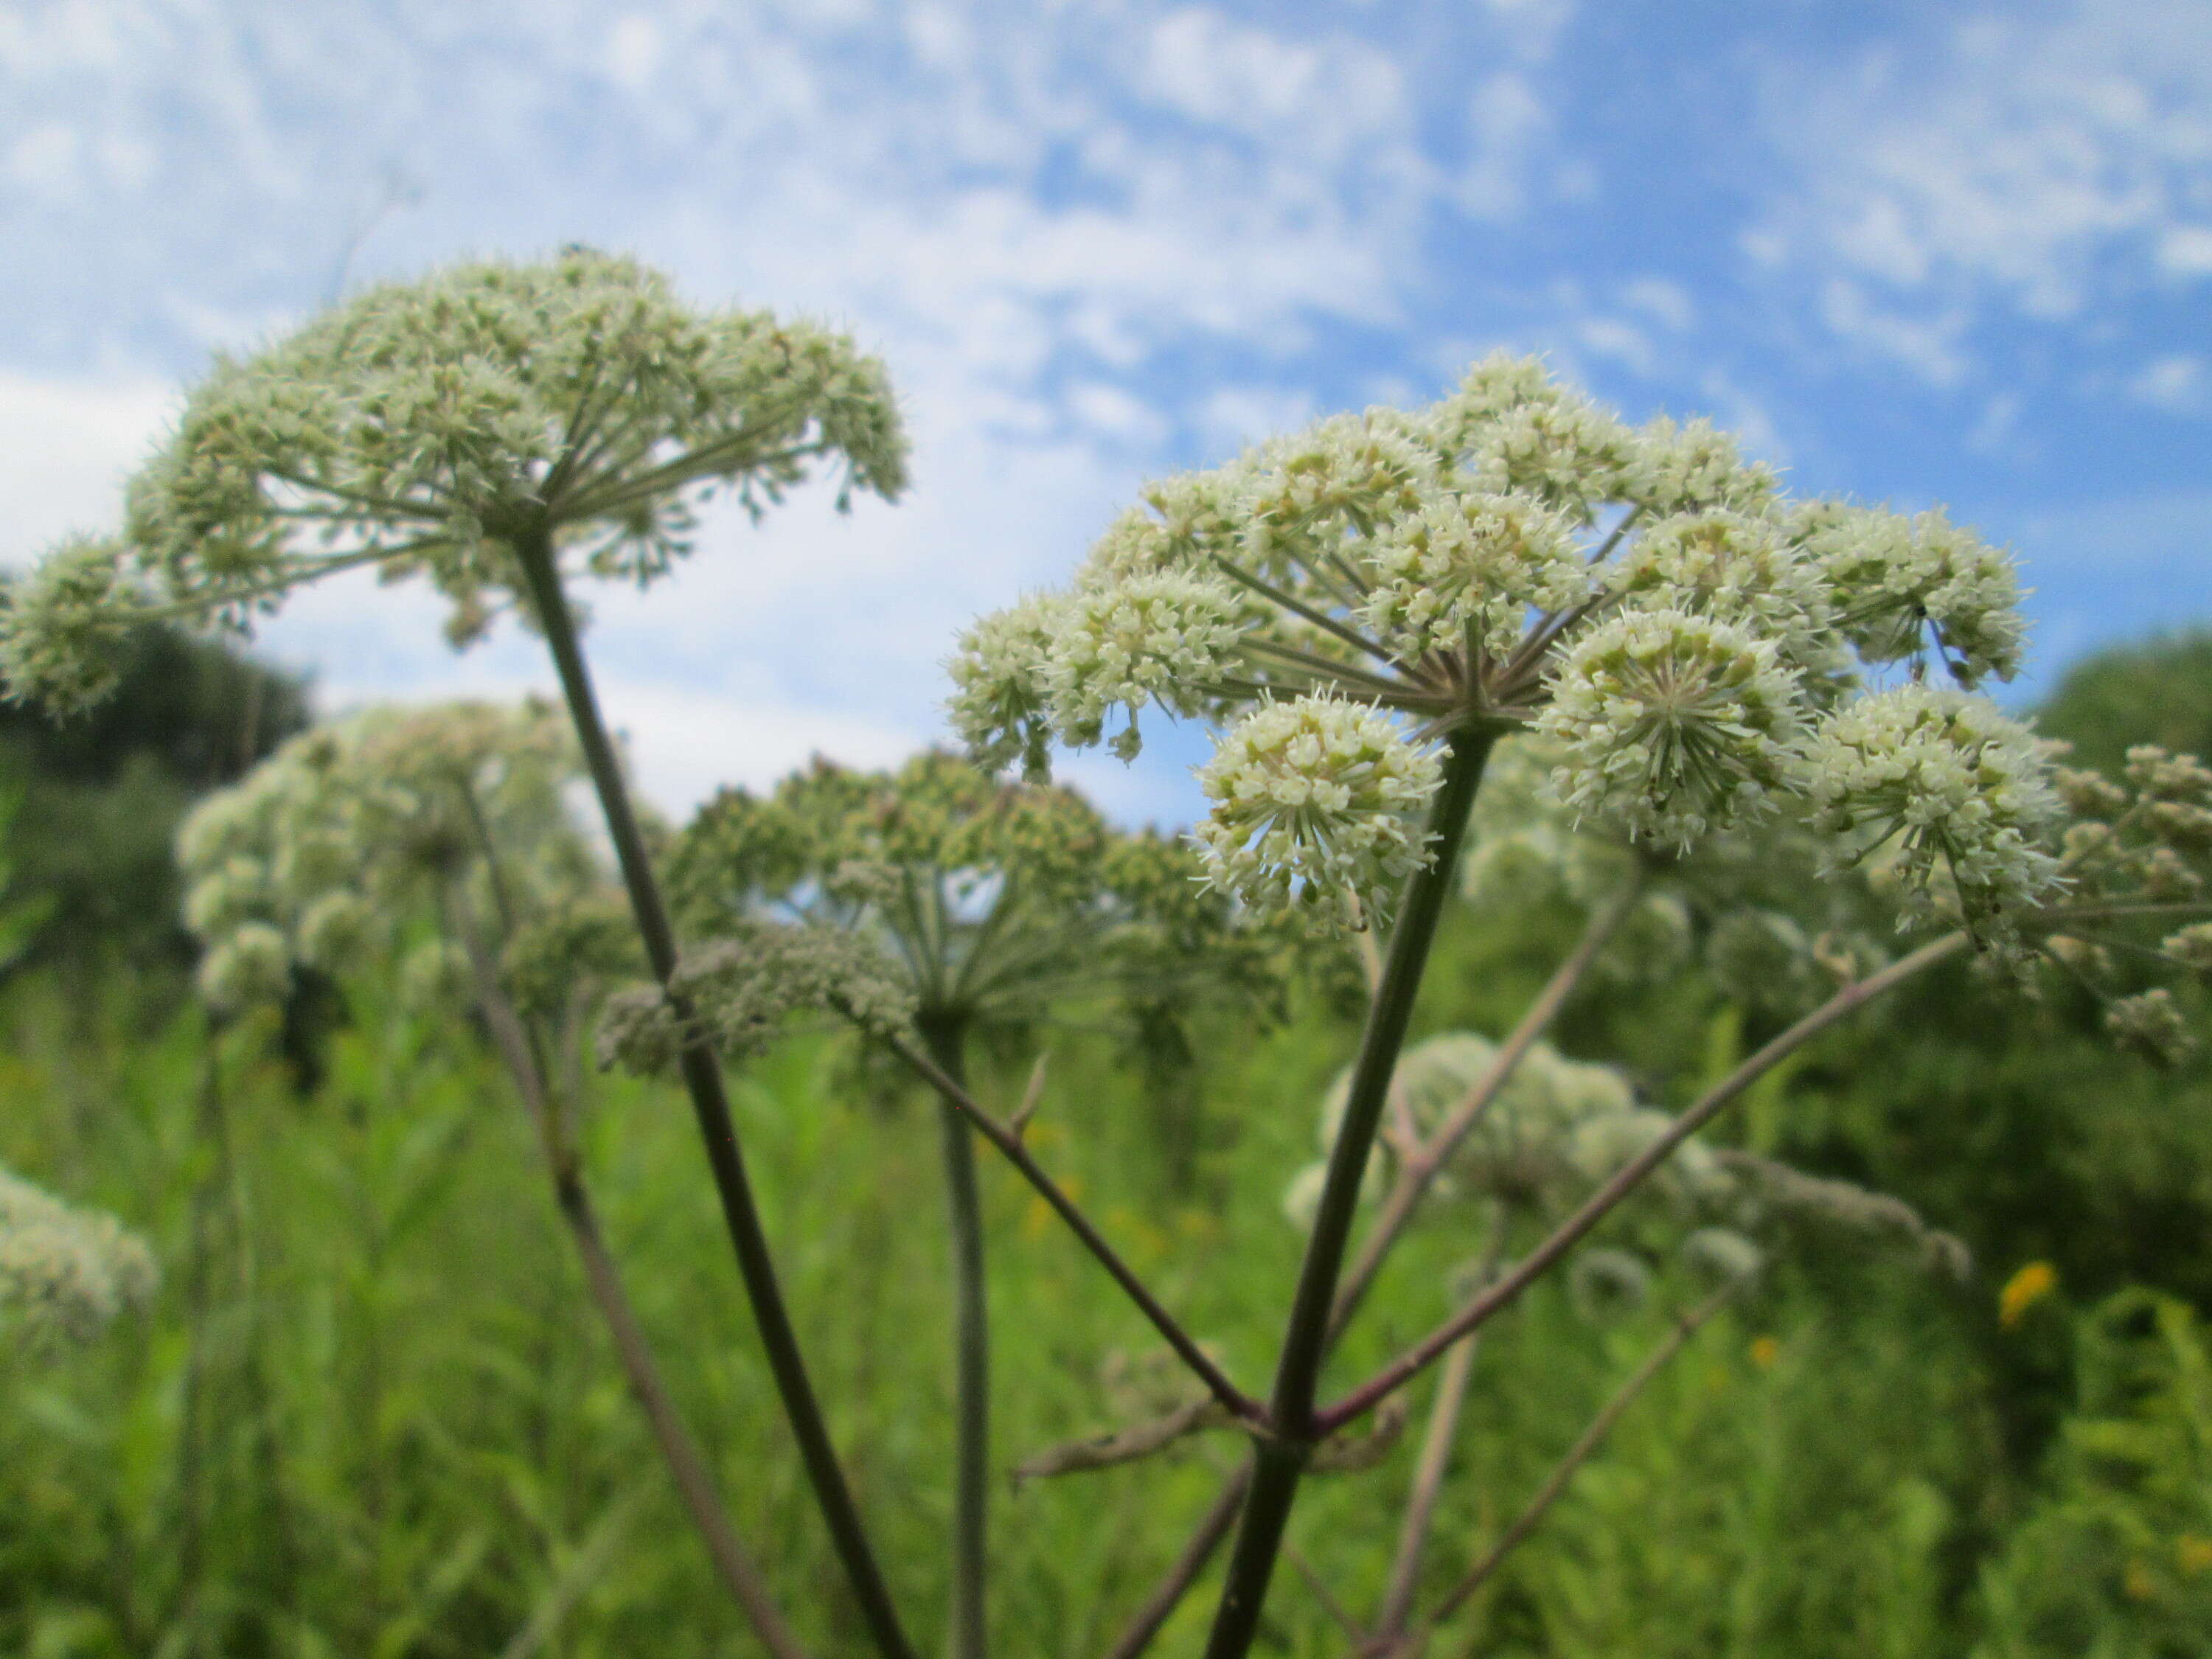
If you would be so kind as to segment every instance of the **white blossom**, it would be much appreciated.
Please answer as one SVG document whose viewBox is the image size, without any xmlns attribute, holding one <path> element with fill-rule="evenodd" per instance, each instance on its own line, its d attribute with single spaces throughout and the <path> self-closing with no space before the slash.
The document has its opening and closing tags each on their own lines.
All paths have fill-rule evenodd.
<svg viewBox="0 0 2212 1659">
<path fill-rule="evenodd" d="M 1682 425 L 1661 416 L 1638 432 L 1636 449 L 1620 489 L 1621 495 L 1652 514 L 1668 514 L 1719 507 L 1751 510 L 1768 502 L 1777 492 L 1777 480 L 1771 467 L 1742 460 L 1735 438 L 1701 417 Z"/>
<path fill-rule="evenodd" d="M 1770 520 L 1725 509 L 1713 509 L 1665 518 L 1645 526 L 1607 577 L 1610 591 L 1643 607 L 1677 609 L 1735 623 L 1775 643 L 1784 664 L 1826 677 L 1839 674 L 1844 664 L 1825 574 L 1820 564 L 1785 541 L 1780 527 Z"/>
<path fill-rule="evenodd" d="M 1313 696 L 1262 706 L 1231 729 L 1198 777 L 1213 808 L 1193 832 L 1211 883 L 1261 912 L 1300 912 L 1316 929 L 1361 928 L 1396 884 L 1429 858 L 1422 818 L 1441 778 L 1434 750 L 1413 743 L 1381 710 L 1332 696 Z"/>
<path fill-rule="evenodd" d="M 2045 896 L 2060 881 L 2061 863 L 2045 846 L 2056 834 L 2062 812 L 2042 749 L 2031 732 L 1982 696 L 1915 684 L 1858 700 L 1828 718 L 1811 744 L 1805 769 L 1809 819 L 1815 830 L 1837 837 L 1847 854 L 1896 836 L 1898 872 L 1917 914 L 1926 914 L 1938 872 L 1948 872 L 1968 926 L 2002 942 L 2008 934 L 2008 919 Z"/>
<path fill-rule="evenodd" d="M 1564 397 L 1528 404 L 1507 414 L 1477 437 L 1468 469 L 1474 486 L 1492 493 L 1527 495 L 1583 524 L 1589 523 L 1595 503 L 1620 497 L 1638 461 L 1636 434 L 1614 416 L 1579 397 Z"/>
<path fill-rule="evenodd" d="M 956 688 L 948 705 L 952 725 L 980 766 L 1000 772 L 1019 760 L 1025 776 L 1039 780 L 1048 776 L 1052 720 L 1048 705 L 1048 669 L 1059 612 L 1066 602 L 1059 596 L 1035 595 L 980 618 L 962 634 L 947 668 Z"/>
<path fill-rule="evenodd" d="M 27 1346 L 59 1341 L 81 1342 L 92 1339 L 125 1308 L 147 1301 L 158 1283 L 158 1269 L 147 1244 L 110 1215 L 70 1205 L 0 1168 L 0 1317 Z"/>
<path fill-rule="evenodd" d="M 1574 526 L 1566 517 L 1527 497 L 1477 494 L 1444 495 L 1429 501 L 1417 514 L 1398 520 L 1370 544 L 1366 556 L 1375 584 L 1359 614 L 1362 621 L 1401 661 L 1413 662 L 1428 652 L 1462 649 L 1470 640 L 1494 656 L 1509 653 L 1522 635 L 1530 611 L 1563 611 L 1589 595 L 1593 580 L 1575 544 Z"/>
<path fill-rule="evenodd" d="M 1713 830 L 1771 811 L 1773 794 L 1787 783 L 1802 739 L 1802 708 L 1796 681 L 1781 664 L 1775 644 L 1730 623 L 1671 608 L 1617 615 L 1581 638 L 1561 665 L 1538 728 L 1563 746 L 1554 785 L 1569 807 L 1615 819 L 1632 836 L 1684 847 Z"/>
<path fill-rule="evenodd" d="M 1838 624 L 1863 658 L 1876 664 L 1916 657 L 1931 632 L 1956 678 L 1969 687 L 1990 676 L 2009 680 L 2019 668 L 2026 634 L 2018 607 L 2022 597 L 2012 559 L 1934 509 L 1910 520 L 1892 512 L 1817 500 L 1797 507 L 1790 521 L 1791 534 L 1824 568 Z"/>
<path fill-rule="evenodd" d="M 1079 586 L 1051 614 L 1043 676 L 1059 738 L 1078 748 L 1100 742 L 1107 714 L 1117 705 L 1127 710 L 1127 725 L 1111 744 L 1117 757 L 1131 761 L 1141 748 L 1138 714 L 1149 702 L 1183 718 L 1198 714 L 1219 695 L 1215 684 L 1231 664 L 1239 630 L 1240 600 L 1221 579 L 1169 570 L 1103 586 Z"/>
</svg>

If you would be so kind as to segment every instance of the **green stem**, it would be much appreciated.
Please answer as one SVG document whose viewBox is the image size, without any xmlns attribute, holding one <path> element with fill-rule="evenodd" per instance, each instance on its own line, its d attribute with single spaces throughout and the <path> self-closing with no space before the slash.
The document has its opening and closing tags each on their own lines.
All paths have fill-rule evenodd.
<svg viewBox="0 0 2212 1659">
<path fill-rule="evenodd" d="M 956 1472 L 950 1650 L 953 1659 L 984 1659 L 988 1646 L 986 1620 L 989 1449 L 989 1346 L 983 1234 L 973 1133 L 957 1105 L 941 1099 L 939 1104 L 956 1301 L 954 1324 L 957 1411 Z M 933 1057 L 947 1075 L 965 1085 L 965 1022 L 957 1016 L 923 1016 L 916 1024 Z"/>
<path fill-rule="evenodd" d="M 1410 880 L 1351 1079 L 1344 1118 L 1336 1139 L 1296 1291 L 1270 1403 L 1272 1433 L 1256 1438 L 1252 1480 L 1206 1659 L 1243 1659 L 1257 1632 L 1261 1608 L 1308 1455 L 1316 1438 L 1314 1407 L 1320 1369 L 1327 1351 L 1331 1312 L 1366 1167 L 1424 975 L 1469 813 L 1496 732 L 1482 726 L 1461 727 L 1450 735 L 1443 775 L 1430 821 L 1433 860 Z"/>
<path fill-rule="evenodd" d="M 694 1036 L 679 1053 L 679 1071 L 691 1102 L 738 1266 L 777 1389 L 816 1498 L 875 1645 L 884 1659 L 914 1659 L 842 1470 L 786 1306 L 742 1155 L 719 1063 L 708 1042 Z M 539 625 L 547 641 L 605 819 L 649 965 L 687 1030 L 691 1024 L 682 998 L 669 988 L 678 961 L 674 934 L 613 744 L 600 712 L 554 557 L 550 531 L 541 525 L 513 543 Z"/>
</svg>

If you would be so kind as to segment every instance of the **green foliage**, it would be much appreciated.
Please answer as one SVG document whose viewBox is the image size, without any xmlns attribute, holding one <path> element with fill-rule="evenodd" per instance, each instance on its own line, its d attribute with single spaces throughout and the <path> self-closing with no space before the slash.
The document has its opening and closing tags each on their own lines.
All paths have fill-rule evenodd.
<svg viewBox="0 0 2212 1659">
<path fill-rule="evenodd" d="M 2129 746 L 2150 742 L 2178 753 L 2212 756 L 2212 630 L 2198 629 L 2110 647 L 2069 668 L 2039 714 L 2038 725 L 2045 734 L 2073 744 L 2072 763 L 2118 775 Z"/>
<path fill-rule="evenodd" d="M 120 956 L 141 966 L 188 962 L 190 945 L 175 921 L 179 890 L 173 853 L 175 828 L 196 794 L 237 778 L 307 722 L 305 688 L 298 679 L 269 669 L 223 644 L 195 639 L 173 626 L 149 625 L 131 630 L 122 643 L 115 694 L 96 708 L 67 719 L 12 702 L 0 702 L 0 775 L 10 778 L 21 797 L 14 842 L 14 892 L 50 907 L 31 948 L 39 960 L 66 960 L 88 974 L 104 957 Z"/>
<path fill-rule="evenodd" d="M 2201 1317 L 2184 1303 L 2153 1292 L 2130 1290 L 2111 1297 L 2081 1316 L 2075 1333 L 2077 1399 L 2053 1452 L 2051 1483 L 1983 1575 L 1990 1632 L 1979 1659 L 2178 1659 L 2201 1654 L 2212 1625 L 2212 1344 Z"/>
</svg>

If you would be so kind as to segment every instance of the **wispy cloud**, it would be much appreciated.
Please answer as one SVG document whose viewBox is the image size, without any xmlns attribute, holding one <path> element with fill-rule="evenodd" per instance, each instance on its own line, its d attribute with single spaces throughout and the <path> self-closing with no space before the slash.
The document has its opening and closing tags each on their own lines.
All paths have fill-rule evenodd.
<svg viewBox="0 0 2212 1659">
<path fill-rule="evenodd" d="M 1748 246 L 1769 262 L 1820 275 L 1825 317 L 1836 331 L 1942 383 L 1961 374 L 1963 326 L 1993 313 L 2055 321 L 2163 282 L 2189 282 L 2212 273 L 2212 202 L 2205 183 L 2212 151 L 2212 12 L 2193 0 L 2137 0 L 2118 6 L 2075 3 L 2020 7 L 1954 21 L 1937 12 L 1843 60 L 1802 58 L 1775 71 L 1767 101 L 1767 128 L 1795 167 L 1770 207 L 1747 231 Z"/>
</svg>

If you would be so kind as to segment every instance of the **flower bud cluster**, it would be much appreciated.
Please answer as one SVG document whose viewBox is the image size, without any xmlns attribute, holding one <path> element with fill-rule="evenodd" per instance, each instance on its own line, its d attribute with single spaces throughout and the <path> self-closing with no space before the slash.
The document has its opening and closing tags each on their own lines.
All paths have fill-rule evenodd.
<svg viewBox="0 0 2212 1659">
<path fill-rule="evenodd" d="M 1140 750 L 1138 714 L 1151 701 L 1177 717 L 1194 716 L 1216 699 L 1213 687 L 1231 666 L 1239 629 L 1239 599 L 1219 578 L 1169 571 L 1138 576 L 1109 586 L 1079 587 L 1053 616 L 1043 675 L 1061 743 L 1086 747 L 1100 741 L 1109 713 L 1116 705 L 1127 709 L 1127 724 L 1110 744 L 1117 757 L 1131 760 Z"/>
<path fill-rule="evenodd" d="M 872 1036 L 890 1037 L 908 1029 L 915 1009 L 912 988 L 869 939 L 822 924 L 749 924 L 683 959 L 667 994 L 656 986 L 620 993 L 608 1000 L 599 1025 L 597 1045 L 601 1065 L 647 1075 L 672 1068 L 687 1042 L 702 1039 L 733 1060 L 750 1058 L 772 1044 L 793 1015 L 811 1012 L 836 1012 Z"/>
<path fill-rule="evenodd" d="M 1434 751 L 1409 743 L 1397 726 L 1374 708 L 1326 695 L 1264 705 L 1231 728 L 1198 778 L 1214 809 L 1194 832 L 1209 883 L 1262 912 L 1297 910 L 1323 931 L 1366 927 L 1366 909 L 1429 858 L 1422 821 L 1441 778 Z"/>
<path fill-rule="evenodd" d="M 1360 618 L 1398 662 L 1416 662 L 1429 653 L 1465 648 L 1471 641 L 1494 656 L 1508 655 L 1523 635 L 1530 611 L 1562 611 L 1589 598 L 1595 582 L 1575 544 L 1575 527 L 1563 515 L 1526 497 L 1478 493 L 1431 499 L 1419 512 L 1400 520 L 1376 541 L 1370 556 L 1375 583 L 1359 610 Z"/>
<path fill-rule="evenodd" d="M 238 785 L 206 798 L 180 826 L 177 854 L 186 884 L 185 921 L 204 946 L 198 983 L 212 1006 L 231 1011 L 282 1000 L 299 965 L 334 972 L 398 950 L 400 937 L 438 904 L 443 883 L 468 880 L 486 908 L 503 905 L 512 923 L 526 923 L 574 902 L 604 883 L 595 854 L 569 812 L 566 793 L 581 778 L 581 763 L 566 721 L 548 704 L 510 707 L 465 703 L 417 708 L 375 709 L 291 739 Z M 453 945 L 434 939 L 403 954 L 403 994 L 429 1006 L 459 996 L 465 967 Z M 501 864 L 495 882 L 485 861 L 495 848 Z"/>
<path fill-rule="evenodd" d="M 149 1299 L 158 1282 L 158 1269 L 148 1245 L 110 1215 L 70 1206 L 3 1169 L 0 1169 L 0 1329 L 27 1347 L 89 1341 L 121 1311 Z"/>
<path fill-rule="evenodd" d="M 1850 704 L 1826 725 L 1813 744 L 1805 766 L 1813 823 L 1836 837 L 1838 849 L 1863 849 L 1894 836 L 1909 903 L 1928 908 L 1940 860 L 1953 884 L 1965 921 L 1983 938 L 2008 942 L 2019 917 L 2062 884 L 2061 861 L 2044 848 L 2053 837 L 2062 811 L 2041 747 L 2027 731 L 1978 696 L 1911 684 Z"/>
<path fill-rule="evenodd" d="M 1794 773 L 1805 737 L 1797 684 L 1782 664 L 1776 643 L 1734 623 L 1672 608 L 1623 612 L 1581 637 L 1563 662 L 1552 702 L 1539 719 L 1537 730 L 1560 744 L 1563 759 L 1555 783 L 1567 805 L 1621 823 L 1633 836 L 1685 848 L 1706 834 L 1773 812 L 1778 795 Z"/>
<path fill-rule="evenodd" d="M 78 537 L 65 541 L 6 593 L 6 609 L 0 612 L 0 678 L 11 701 L 38 703 L 63 714 L 79 714 L 105 700 L 118 683 L 118 657 L 137 601 L 118 546 L 112 541 Z"/>
<path fill-rule="evenodd" d="M 1006 783 L 949 752 L 926 751 L 892 773 L 859 773 L 819 759 L 763 797 L 729 789 L 708 804 L 678 840 L 671 863 L 671 890 L 687 930 L 706 939 L 776 918 L 849 933 L 869 942 L 921 1012 L 939 1020 L 1016 1024 L 1037 1018 L 1073 991 L 1114 1006 L 1170 1004 L 1182 1012 L 1223 994 L 1267 1007 L 1281 995 L 1280 941 L 1244 924 L 1222 897 L 1200 888 L 1199 860 L 1187 844 L 1114 830 L 1081 796 L 1065 787 Z"/>
</svg>

